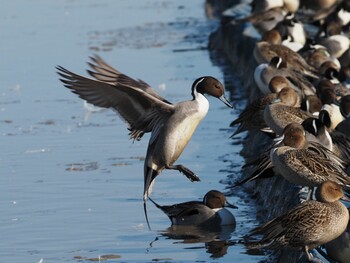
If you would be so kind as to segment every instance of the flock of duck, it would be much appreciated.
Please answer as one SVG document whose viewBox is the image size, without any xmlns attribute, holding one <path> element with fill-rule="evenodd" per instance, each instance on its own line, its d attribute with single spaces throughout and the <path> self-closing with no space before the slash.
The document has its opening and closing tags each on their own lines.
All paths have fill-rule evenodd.
<svg viewBox="0 0 350 263">
<path fill-rule="evenodd" d="M 350 45 L 349 36 L 350 0 L 336 1 L 303 18 L 320 27 L 313 39 L 307 38 L 303 24 L 297 18 L 299 5 L 308 4 L 294 0 L 255 0 L 252 4 L 252 15 L 231 23 L 252 22 L 263 35 L 254 50 L 254 57 L 258 65 L 255 70 L 254 79 L 263 96 L 249 105 L 231 125 L 239 125 L 233 136 L 244 131 L 259 130 L 274 138 L 273 144 L 260 156 L 244 165 L 254 167 L 251 175 L 236 183 L 236 187 L 253 180 L 279 175 L 294 184 L 310 188 L 307 200 L 288 212 L 251 231 L 247 236 L 245 242 L 249 248 L 258 249 L 266 248 L 275 249 L 286 247 L 303 250 L 310 261 L 315 260 L 309 250 L 325 244 L 330 257 L 340 262 L 350 262 L 350 241 L 346 238 L 349 219 L 348 209 L 339 199 L 346 199 L 350 185 L 350 176 L 347 168 L 350 163 Z M 198 125 L 208 112 L 209 103 L 204 94 L 219 98 L 227 107 L 232 107 L 224 95 L 224 87 L 215 77 L 203 76 L 194 81 L 191 91 L 192 99 L 174 104 L 163 98 L 144 81 L 134 79 L 118 71 L 96 55 L 89 62 L 89 78 L 79 75 L 58 65 L 57 70 L 64 85 L 81 98 L 96 106 L 114 109 L 127 123 L 131 140 L 140 140 L 145 132 L 151 134 L 144 164 L 144 188 L 143 192 L 144 208 L 147 223 L 146 200 L 150 200 L 170 218 L 172 225 L 197 225 L 203 227 L 235 224 L 235 218 L 225 207 L 236 208 L 228 203 L 223 193 L 212 189 L 205 195 L 202 202 L 192 201 L 163 207 L 149 197 L 156 178 L 164 169 L 177 170 L 191 181 L 200 181 L 199 177 L 184 165 L 175 163 L 188 143 Z M 263 236 L 256 240 L 255 235 Z"/>
<path fill-rule="evenodd" d="M 261 131 L 274 139 L 272 144 L 257 158 L 249 161 L 244 165 L 251 168 L 248 176 L 234 184 L 238 186 L 250 181 L 275 176 L 281 176 L 289 182 L 309 189 L 306 200 L 290 211 L 251 231 L 247 238 L 248 247 L 277 249 L 284 247 L 304 249 L 309 261 L 317 261 L 309 251 L 321 245 L 325 245 L 329 258 L 341 262 L 350 262 L 350 241 L 349 234 L 346 230 L 349 222 L 349 210 L 339 199 L 348 200 L 350 185 L 350 114 L 350 1 L 300 1 L 292 0 L 270 1 L 252 1 L 252 14 L 242 19 L 236 19 L 231 23 L 251 22 L 261 34 L 261 39 L 256 43 L 253 53 L 257 66 L 254 71 L 254 80 L 263 96 L 252 102 L 230 125 L 238 126 L 233 136 L 244 131 Z M 263 237 L 259 240 L 254 237 L 258 235 Z"/>
</svg>

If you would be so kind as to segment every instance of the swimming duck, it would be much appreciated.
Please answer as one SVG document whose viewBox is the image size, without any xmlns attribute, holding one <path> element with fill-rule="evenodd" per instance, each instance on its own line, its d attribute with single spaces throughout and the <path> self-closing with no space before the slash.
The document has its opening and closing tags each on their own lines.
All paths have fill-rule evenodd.
<svg viewBox="0 0 350 263">
<path fill-rule="evenodd" d="M 313 261 L 313 256 L 309 251 L 338 237 L 345 231 L 349 220 L 349 213 L 345 205 L 338 200 L 342 199 L 346 199 L 341 186 L 331 181 L 326 181 L 317 188 L 316 193 L 317 202 L 314 200 L 306 201 L 296 207 L 287 213 L 275 218 L 261 226 L 254 229 L 249 234 L 248 238 L 252 238 L 256 235 L 263 235 L 262 239 L 255 241 L 247 241 L 247 247 L 251 249 L 261 249 L 265 248 L 272 249 L 281 249 L 286 247 L 291 249 L 302 250 L 306 253 L 309 261 Z"/>
<path fill-rule="evenodd" d="M 191 225 L 216 228 L 217 226 L 224 225 L 232 225 L 236 223 L 234 217 L 231 212 L 224 207 L 233 208 L 237 208 L 237 207 L 227 202 L 226 198 L 222 192 L 215 190 L 211 190 L 205 194 L 202 202 L 198 201 L 192 201 L 181 203 L 176 204 L 168 206 L 162 206 L 158 204 L 150 198 L 149 199 L 153 202 L 155 206 L 161 210 L 168 216 L 170 220 L 173 225 Z"/>
<path fill-rule="evenodd" d="M 173 104 L 163 98 L 143 80 L 135 80 L 113 68 L 98 56 L 94 56 L 89 64 L 92 69 L 87 71 L 93 78 L 88 78 L 74 73 L 60 66 L 57 66 L 58 72 L 65 87 L 69 88 L 83 99 L 96 106 L 114 109 L 128 123 L 131 139 L 140 140 L 144 133 L 151 132 L 151 136 L 146 155 L 144 169 L 144 192 L 143 197 L 145 205 L 154 183 L 154 179 L 165 169 L 177 170 L 184 174 L 190 181 L 197 181 L 201 180 L 190 169 L 180 164 L 173 164 L 179 157 L 189 141 L 197 126 L 205 116 L 209 108 L 209 103 L 204 94 L 210 95 L 218 98 L 228 106 L 232 107 L 224 95 L 224 87 L 215 77 L 204 76 L 195 80 L 192 86 L 192 100 L 177 103 Z"/>
</svg>

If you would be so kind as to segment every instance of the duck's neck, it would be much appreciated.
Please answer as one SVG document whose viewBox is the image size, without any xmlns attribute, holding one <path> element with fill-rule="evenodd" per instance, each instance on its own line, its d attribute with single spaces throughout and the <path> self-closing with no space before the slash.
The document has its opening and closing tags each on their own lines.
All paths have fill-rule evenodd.
<svg viewBox="0 0 350 263">
<path fill-rule="evenodd" d="M 209 108 L 209 102 L 205 96 L 201 93 L 200 93 L 195 90 L 193 94 L 194 99 L 192 99 L 198 103 L 198 110 L 204 114 L 206 114 L 208 112 Z"/>
</svg>

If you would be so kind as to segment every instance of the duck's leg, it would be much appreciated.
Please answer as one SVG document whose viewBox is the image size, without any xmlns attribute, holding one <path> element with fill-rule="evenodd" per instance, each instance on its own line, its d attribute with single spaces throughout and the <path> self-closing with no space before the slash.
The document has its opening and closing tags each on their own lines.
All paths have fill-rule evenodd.
<svg viewBox="0 0 350 263">
<path fill-rule="evenodd" d="M 312 200 L 313 195 L 314 191 L 314 187 L 309 187 L 309 190 L 307 196 L 306 201 L 311 200 Z"/>
<path fill-rule="evenodd" d="M 200 181 L 200 179 L 199 177 L 195 175 L 195 173 L 191 171 L 191 170 L 186 167 L 182 165 L 168 165 L 167 164 L 166 169 L 175 170 L 177 170 L 185 175 L 189 180 L 193 182 L 194 181 Z"/>
<path fill-rule="evenodd" d="M 306 254 L 309 262 L 316 263 L 324 263 L 321 259 L 317 258 L 316 259 L 310 251 L 309 253 L 309 249 L 308 246 L 305 246 L 304 249 L 304 251 Z"/>
</svg>

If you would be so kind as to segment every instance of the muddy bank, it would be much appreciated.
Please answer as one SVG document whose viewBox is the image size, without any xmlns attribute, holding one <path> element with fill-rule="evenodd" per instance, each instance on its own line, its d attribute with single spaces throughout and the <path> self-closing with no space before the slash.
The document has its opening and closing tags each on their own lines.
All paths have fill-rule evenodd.
<svg viewBox="0 0 350 263">
<path fill-rule="evenodd" d="M 222 49 L 230 61 L 234 69 L 233 73 L 240 81 L 240 88 L 243 94 L 246 98 L 246 104 L 262 96 L 254 81 L 253 75 L 257 64 L 253 56 L 253 49 L 260 36 L 250 24 L 242 24 L 234 25 L 230 22 L 230 18 L 222 16 L 221 19 L 222 23 L 220 29 L 211 37 L 211 48 L 218 48 Z M 300 187 L 294 186 L 279 176 L 274 176 L 264 180 L 251 182 L 243 186 L 257 203 L 257 217 L 260 223 L 264 222 L 285 212 L 297 205 L 305 194 Z M 271 141 L 265 134 L 256 131 L 247 133 L 243 141 L 243 148 L 241 154 L 246 160 L 255 157 L 267 148 Z M 269 260 L 281 262 L 305 262 L 305 257 L 301 252 L 281 251 L 275 251 L 268 254 Z M 236 3 L 232 5 L 234 9 L 234 13 L 244 12 L 248 6 L 234 6 L 241 1 L 235 1 Z M 236 181 L 249 175 L 249 169 L 245 169 L 232 181 Z M 244 105 L 240 108 L 235 109 L 239 112 L 246 107 Z"/>
</svg>

